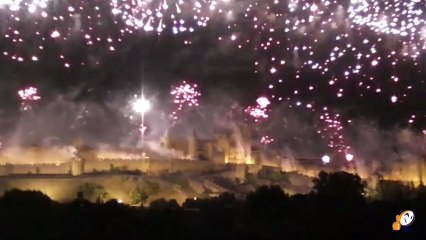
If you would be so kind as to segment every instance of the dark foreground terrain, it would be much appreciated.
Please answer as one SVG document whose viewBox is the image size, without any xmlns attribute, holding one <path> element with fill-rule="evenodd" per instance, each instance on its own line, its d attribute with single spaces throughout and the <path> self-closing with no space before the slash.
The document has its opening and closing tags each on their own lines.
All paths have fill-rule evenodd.
<svg viewBox="0 0 426 240">
<path fill-rule="evenodd" d="M 130 207 L 111 200 L 105 203 L 94 204 L 84 200 L 78 200 L 65 204 L 60 204 L 52 201 L 41 192 L 10 190 L 0 199 L 0 239 L 86 239 L 90 240 L 101 239 L 118 239 L 122 240 L 141 239 L 180 239 L 184 240 L 199 239 L 205 240 L 216 239 L 352 239 L 360 240 L 365 239 L 426 239 L 426 192 L 423 186 L 409 191 L 402 186 L 382 188 L 378 200 L 372 200 L 364 197 L 365 184 L 357 176 L 342 172 L 330 174 L 322 173 L 314 181 L 314 189 L 311 194 L 288 196 L 277 186 L 261 187 L 247 196 L 244 201 L 236 200 L 232 194 L 223 194 L 216 198 L 204 199 L 188 199 L 181 207 L 174 201 L 158 200 L 151 203 L 149 207 Z M 395 220 L 395 216 L 406 210 L 414 211 L 416 218 L 412 225 L 397 231 L 392 231 L 392 224 Z"/>
</svg>

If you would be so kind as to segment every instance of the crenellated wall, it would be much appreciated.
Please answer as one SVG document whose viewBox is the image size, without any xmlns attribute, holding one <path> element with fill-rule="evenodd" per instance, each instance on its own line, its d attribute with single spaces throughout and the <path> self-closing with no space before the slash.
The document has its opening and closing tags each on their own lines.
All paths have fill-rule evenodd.
<svg viewBox="0 0 426 240">
<path fill-rule="evenodd" d="M 0 176 L 11 175 L 35 174 L 69 174 L 70 172 L 70 165 L 69 163 L 65 163 L 63 164 L 27 164 L 29 165 L 23 164 L 17 164 L 13 165 L 11 164 L 0 165 Z"/>
<path fill-rule="evenodd" d="M 71 162 L 62 164 L 52 164 L 14 165 L 8 164 L 4 165 L 0 165 L 0 176 L 13 175 L 38 174 L 68 174 L 76 176 L 83 174 L 102 172 L 127 171 L 140 171 L 141 173 L 158 174 L 175 172 L 180 171 L 184 171 L 190 173 L 200 173 L 212 171 L 219 171 L 225 168 L 225 164 L 216 164 L 212 162 L 204 161 L 193 161 L 176 159 L 164 160 L 144 159 L 146 160 L 130 160 L 112 159 L 106 160 L 86 161 L 82 162 L 77 159 L 73 159 Z"/>
<path fill-rule="evenodd" d="M 175 160 L 177 161 L 173 161 L 172 171 L 175 172 L 179 171 L 197 174 L 212 172 L 220 171 L 224 170 L 228 168 L 228 166 L 223 164 L 216 164 L 212 162 L 206 161 L 185 161 Z"/>
<path fill-rule="evenodd" d="M 4 164 L 0 165 L 0 176 L 4 176 L 9 175 L 13 172 L 12 168 L 13 170 L 13 165 L 7 164 Z"/>
<path fill-rule="evenodd" d="M 39 173 L 40 174 L 69 174 L 70 172 L 70 165 L 68 164 L 62 164 L 58 165 L 43 165 L 40 167 L 38 167 Z"/>
</svg>

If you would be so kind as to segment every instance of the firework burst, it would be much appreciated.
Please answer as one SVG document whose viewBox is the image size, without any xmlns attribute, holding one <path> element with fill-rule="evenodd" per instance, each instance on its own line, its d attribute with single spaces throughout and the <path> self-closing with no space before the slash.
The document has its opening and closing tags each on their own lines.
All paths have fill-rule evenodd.
<svg viewBox="0 0 426 240">
<path fill-rule="evenodd" d="M 56 46 L 49 56 L 55 58 L 65 68 L 73 67 L 73 64 L 78 64 L 84 66 L 90 63 L 89 58 L 82 57 L 79 62 L 71 63 L 69 56 L 72 52 L 67 47 L 77 42 L 84 43 L 81 47 L 89 53 L 91 53 L 86 55 L 98 56 L 102 54 L 115 52 L 115 51 L 123 40 L 126 32 L 120 25 L 120 21 L 114 21 L 110 12 L 106 12 L 104 9 L 109 6 L 109 2 L 85 1 L 81 0 L 60 2 L 47 0 L 0 0 L 0 18 L 7 23 L 2 28 L 4 45 L 2 54 L 4 58 L 10 59 L 17 62 L 36 63 L 42 60 L 43 53 L 52 46 Z M 99 62 L 95 62 L 92 64 L 99 64 Z"/>
<path fill-rule="evenodd" d="M 260 141 L 262 143 L 260 144 L 268 145 L 272 143 L 273 141 L 274 143 L 274 139 L 269 136 L 263 136 Z"/>
<path fill-rule="evenodd" d="M 173 98 L 174 110 L 172 113 L 172 119 L 177 120 L 181 112 L 187 109 L 189 109 L 200 106 L 199 105 L 199 99 L 201 95 L 201 94 L 198 90 L 198 85 L 196 84 L 187 83 L 185 80 L 178 85 L 173 87 L 170 93 Z"/>
<path fill-rule="evenodd" d="M 16 12 L 22 10 L 28 13 L 33 14 L 39 13 L 43 11 L 47 8 L 49 0 L 30 0 L 24 1 L 26 0 L 1 0 L 0 3 L 0 9 L 7 10 L 14 12 Z"/>
<path fill-rule="evenodd" d="M 33 102 L 37 101 L 41 99 L 41 97 L 38 92 L 38 89 L 34 87 L 28 87 L 18 91 L 17 93 L 21 100 L 21 110 L 24 111 L 30 110 L 32 102 Z"/>
<path fill-rule="evenodd" d="M 318 132 L 323 139 L 328 143 L 328 147 L 330 148 L 338 153 L 345 154 L 347 161 L 352 161 L 354 156 L 349 152 L 351 152 L 351 148 L 346 142 L 344 135 L 344 128 L 342 123 L 340 119 L 340 114 L 332 114 L 328 113 L 325 108 L 325 111 L 320 118 L 322 122 L 322 128 Z"/>
<path fill-rule="evenodd" d="M 250 106 L 246 108 L 245 112 L 251 116 L 255 121 L 256 122 L 258 122 L 269 117 L 269 115 L 268 115 L 270 110 L 268 107 L 270 106 L 270 102 L 268 98 L 266 97 L 259 97 L 256 102 L 257 104 L 254 106 Z"/>
<path fill-rule="evenodd" d="M 18 94 L 22 101 L 25 102 L 36 101 L 41 99 L 41 98 L 38 94 L 38 89 L 34 87 L 28 87 L 24 89 L 18 91 Z"/>
<path fill-rule="evenodd" d="M 402 107 L 409 101 L 410 95 L 424 88 L 424 55 L 426 48 L 426 20 L 425 5 L 419 0 L 384 1 L 362 0 L 339 1 L 335 0 L 255 0 L 243 1 L 221 0 L 121 0 L 98 1 L 0 0 L 0 16 L 5 23 L 2 27 L 3 58 L 17 62 L 36 63 L 42 60 L 45 49 L 55 46 L 50 53 L 64 68 L 71 68 L 75 65 L 98 64 L 101 60 L 93 60 L 85 57 L 71 62 L 69 46 L 76 42 L 81 42 L 86 56 L 93 56 L 98 59 L 107 54 L 117 52 L 128 36 L 140 36 L 136 33 L 154 32 L 191 33 L 216 19 L 226 25 L 216 36 L 220 44 L 253 52 L 255 72 L 265 84 L 266 100 L 287 102 L 294 106 L 306 107 L 307 111 L 318 112 L 330 102 L 342 104 L 346 101 L 358 101 L 384 99 L 393 107 Z M 245 110 L 257 121 L 268 118 L 270 104 L 258 104 Z M 191 100 L 180 99 L 176 90 L 176 110 L 173 114 L 174 119 Z M 416 114 L 416 118 L 410 113 L 404 121 L 410 125 L 422 121 L 424 114 Z M 192 34 L 187 34 L 185 41 L 191 42 Z M 227 18 L 230 14 L 236 18 Z M 407 76 L 407 65 L 410 72 Z"/>
<path fill-rule="evenodd" d="M 192 32 L 199 27 L 205 27 L 209 21 L 212 15 L 223 12 L 222 5 L 229 1 L 223 0 L 190 0 L 186 1 L 182 0 L 139 0 L 135 1 L 123 0 L 112 0 L 111 5 L 113 14 L 121 17 L 124 22 L 128 26 L 130 31 L 137 29 L 142 29 L 147 32 L 154 31 L 160 33 L 166 30 L 170 30 L 175 34 L 183 32 Z"/>
</svg>

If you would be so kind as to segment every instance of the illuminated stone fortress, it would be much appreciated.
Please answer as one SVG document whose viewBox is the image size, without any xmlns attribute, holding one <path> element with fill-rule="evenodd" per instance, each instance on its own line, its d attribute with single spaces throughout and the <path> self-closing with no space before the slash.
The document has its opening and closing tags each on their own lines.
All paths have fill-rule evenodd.
<svg viewBox="0 0 426 240">
<path fill-rule="evenodd" d="M 185 139 L 181 139 L 170 137 L 168 129 L 161 139 L 161 146 L 167 149 L 176 151 L 178 152 L 187 159 L 191 160 L 210 161 L 220 164 L 260 164 L 260 152 L 253 149 L 251 132 L 250 128 L 246 126 L 242 126 L 241 128 L 233 131 L 227 130 L 222 130 L 222 131 L 215 129 L 213 139 L 204 140 L 199 138 L 195 130 L 191 129 Z"/>
</svg>

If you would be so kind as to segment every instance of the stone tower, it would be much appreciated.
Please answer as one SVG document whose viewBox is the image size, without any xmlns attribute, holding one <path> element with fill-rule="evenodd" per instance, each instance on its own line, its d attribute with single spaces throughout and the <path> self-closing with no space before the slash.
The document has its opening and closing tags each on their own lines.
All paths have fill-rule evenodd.
<svg viewBox="0 0 426 240">
<path fill-rule="evenodd" d="M 80 158 L 73 158 L 71 161 L 71 175 L 74 176 L 79 176 L 83 174 L 84 172 L 84 160 Z"/>
<path fill-rule="evenodd" d="M 188 155 L 189 159 L 193 160 L 197 160 L 198 158 L 198 140 L 194 129 L 191 129 L 188 136 Z"/>
<path fill-rule="evenodd" d="M 241 128 L 243 145 L 244 149 L 245 156 L 243 157 L 245 158 L 244 161 L 246 164 L 253 164 L 254 162 L 252 156 L 252 145 L 251 143 L 252 139 L 251 128 L 247 125 L 243 125 Z"/>
<path fill-rule="evenodd" d="M 216 142 L 215 147 L 217 150 L 223 154 L 223 158 L 221 163 L 230 163 L 229 157 L 230 143 L 230 139 L 227 134 L 226 134 L 215 132 L 215 138 Z M 216 160 L 218 160 L 217 158 Z"/>
<path fill-rule="evenodd" d="M 165 149 L 170 149 L 171 147 L 171 140 L 169 134 L 169 129 L 167 129 L 164 133 L 164 134 L 161 139 L 161 143 L 162 147 L 167 148 Z"/>
</svg>

